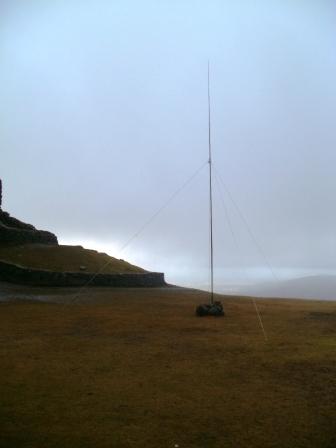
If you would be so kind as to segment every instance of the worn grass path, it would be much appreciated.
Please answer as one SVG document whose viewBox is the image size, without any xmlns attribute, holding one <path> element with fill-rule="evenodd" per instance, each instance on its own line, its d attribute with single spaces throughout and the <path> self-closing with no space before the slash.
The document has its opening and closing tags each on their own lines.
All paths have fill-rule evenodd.
<svg viewBox="0 0 336 448">
<path fill-rule="evenodd" d="M 269 339 L 265 344 L 252 303 L 247 299 L 229 298 L 225 300 L 227 316 L 223 318 L 194 318 L 194 306 L 204 301 L 204 294 L 194 290 L 169 289 L 93 289 L 81 297 L 81 304 L 41 303 L 24 300 L 0 303 L 0 375 L 1 389 L 0 412 L 0 448 L 100 448 L 153 447 L 248 448 L 335 448 L 336 441 L 336 303 L 286 300 L 258 300 Z M 38 290 L 28 292 L 57 302 L 68 302 L 72 295 L 61 289 Z"/>
</svg>

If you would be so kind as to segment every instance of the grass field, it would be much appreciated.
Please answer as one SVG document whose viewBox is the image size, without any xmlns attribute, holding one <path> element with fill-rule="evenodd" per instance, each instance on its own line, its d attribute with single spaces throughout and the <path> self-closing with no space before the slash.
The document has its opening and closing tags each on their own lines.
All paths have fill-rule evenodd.
<svg viewBox="0 0 336 448">
<path fill-rule="evenodd" d="M 73 295 L 68 289 L 39 289 L 29 291 L 57 303 L 41 303 L 21 300 L 1 303 L 0 350 L 1 365 L 0 448 L 48 448 L 167 447 L 304 448 L 334 448 L 336 444 L 336 303 L 292 300 L 258 300 L 268 337 L 265 343 L 250 299 L 225 298 L 226 318 L 198 318 L 194 316 L 194 307 L 205 299 L 204 293 L 177 288 L 147 289 L 91 289 L 79 301 L 65 305 Z"/>
<path fill-rule="evenodd" d="M 60 245 L 27 244 L 16 246 L 0 246 L 0 260 L 2 260 L 30 268 L 51 270 L 59 272 L 79 272 L 81 266 L 85 267 L 85 271 L 95 273 L 105 266 L 103 273 L 138 273 L 145 272 L 142 268 L 132 265 L 123 260 L 116 259 L 104 253 L 100 253 L 94 250 L 86 249 L 80 246 Z"/>
</svg>

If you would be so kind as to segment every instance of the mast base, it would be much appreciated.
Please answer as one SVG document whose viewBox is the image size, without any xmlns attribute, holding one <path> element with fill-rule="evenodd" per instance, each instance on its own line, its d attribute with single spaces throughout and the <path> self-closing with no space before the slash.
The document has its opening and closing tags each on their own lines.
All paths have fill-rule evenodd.
<svg viewBox="0 0 336 448">
<path fill-rule="evenodd" d="M 220 301 L 216 301 L 212 304 L 202 304 L 196 307 L 196 316 L 200 317 L 209 316 L 213 316 L 217 317 L 224 316 L 225 314 L 223 308 L 223 307 Z"/>
</svg>

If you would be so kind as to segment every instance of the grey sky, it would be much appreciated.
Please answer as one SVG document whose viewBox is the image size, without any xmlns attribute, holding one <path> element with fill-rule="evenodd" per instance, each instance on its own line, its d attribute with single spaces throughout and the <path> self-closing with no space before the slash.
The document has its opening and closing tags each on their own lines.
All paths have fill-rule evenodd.
<svg viewBox="0 0 336 448">
<path fill-rule="evenodd" d="M 336 226 L 335 198 L 336 134 L 335 124 L 336 98 L 335 6 L 333 1 L 166 1 L 56 1 L 2 1 L 0 25 L 1 151 L 0 175 L 4 181 L 4 208 L 18 217 L 55 232 L 63 242 L 93 246 L 151 269 L 166 272 L 169 281 L 195 285 L 206 284 L 208 260 L 207 172 L 206 168 L 121 255 L 117 249 L 207 160 L 207 58 L 211 60 L 212 122 L 214 162 L 279 278 L 314 272 L 331 272 L 335 270 Z M 218 191 L 215 184 L 215 279 L 218 284 L 241 281 L 246 271 L 250 279 L 268 278 L 271 274 L 228 197 L 224 197 L 239 248 L 234 243 Z"/>
</svg>

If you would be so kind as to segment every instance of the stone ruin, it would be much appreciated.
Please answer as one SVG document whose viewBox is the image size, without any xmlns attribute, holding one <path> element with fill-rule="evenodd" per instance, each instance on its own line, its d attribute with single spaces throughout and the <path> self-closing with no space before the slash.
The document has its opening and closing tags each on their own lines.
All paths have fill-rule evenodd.
<svg viewBox="0 0 336 448">
<path fill-rule="evenodd" d="M 37 243 L 42 244 L 58 245 L 57 237 L 53 233 L 46 231 L 36 229 L 33 225 L 25 223 L 9 215 L 9 213 L 2 210 L 2 181 L 0 178 L 0 244 L 12 245 Z"/>
</svg>

